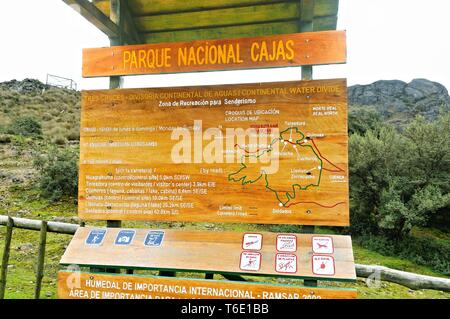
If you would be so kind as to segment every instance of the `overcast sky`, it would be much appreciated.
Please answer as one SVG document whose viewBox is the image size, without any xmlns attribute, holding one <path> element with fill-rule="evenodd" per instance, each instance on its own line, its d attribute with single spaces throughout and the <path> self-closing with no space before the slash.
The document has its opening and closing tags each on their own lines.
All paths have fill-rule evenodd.
<svg viewBox="0 0 450 319">
<path fill-rule="evenodd" d="M 314 78 L 348 78 L 349 84 L 367 84 L 382 79 L 399 79 L 408 82 L 415 78 L 424 78 L 441 83 L 450 89 L 450 0 L 340 0 L 338 23 L 338 29 L 347 31 L 348 61 L 347 65 L 315 67 Z M 108 87 L 107 78 L 89 79 L 81 79 L 81 49 L 87 47 L 100 47 L 110 45 L 107 37 L 69 7 L 61 0 L 17 0 L 9 1 L 1 0 L 0 5 L 0 38 L 2 42 L 0 49 L 0 81 L 15 79 L 35 78 L 45 82 L 47 73 L 75 79 L 81 89 L 99 89 Z M 142 76 L 126 78 L 125 87 L 175 86 L 248 82 L 295 80 L 300 78 L 300 68 L 279 69 L 188 74 Z"/>
</svg>

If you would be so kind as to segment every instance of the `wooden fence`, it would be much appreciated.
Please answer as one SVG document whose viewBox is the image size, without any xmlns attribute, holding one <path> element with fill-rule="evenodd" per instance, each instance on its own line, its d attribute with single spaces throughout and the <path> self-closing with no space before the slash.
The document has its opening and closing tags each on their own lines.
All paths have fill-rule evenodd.
<svg viewBox="0 0 450 319">
<path fill-rule="evenodd" d="M 47 232 L 73 235 L 80 226 L 76 224 L 57 222 L 36 220 L 0 215 L 0 225 L 6 226 L 6 233 L 3 254 L 1 269 L 0 288 L 0 299 L 4 298 L 7 277 L 7 273 L 13 229 L 14 228 L 26 229 L 36 231 L 40 231 L 40 237 L 37 263 L 36 280 L 34 297 L 38 299 L 40 295 L 41 285 L 43 275 L 46 240 Z M 414 289 L 430 289 L 450 292 L 450 279 L 421 275 L 397 270 L 375 265 L 367 265 L 355 264 L 356 272 L 358 277 L 391 282 L 396 283 Z"/>
</svg>

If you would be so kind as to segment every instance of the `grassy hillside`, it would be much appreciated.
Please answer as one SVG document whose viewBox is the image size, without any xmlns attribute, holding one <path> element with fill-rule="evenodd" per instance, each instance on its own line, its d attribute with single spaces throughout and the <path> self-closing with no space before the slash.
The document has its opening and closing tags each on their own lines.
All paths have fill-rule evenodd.
<svg viewBox="0 0 450 319">
<path fill-rule="evenodd" d="M 36 83 L 25 93 L 12 89 L 6 85 L 0 85 L 0 133 L 7 131 L 8 126 L 17 117 L 29 116 L 37 119 L 42 125 L 45 140 L 61 144 L 68 141 L 79 141 L 80 96 L 80 92 L 57 88 L 51 88 L 43 89 Z"/>
</svg>

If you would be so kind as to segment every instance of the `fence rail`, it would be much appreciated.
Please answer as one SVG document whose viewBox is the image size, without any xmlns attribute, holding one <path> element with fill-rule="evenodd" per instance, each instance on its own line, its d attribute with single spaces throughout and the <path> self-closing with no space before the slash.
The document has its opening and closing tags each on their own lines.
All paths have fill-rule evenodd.
<svg viewBox="0 0 450 319">
<path fill-rule="evenodd" d="M 40 286 L 42 278 L 42 273 L 45 250 L 45 233 L 48 232 L 73 235 L 80 226 L 76 224 L 49 221 L 45 222 L 37 220 L 0 215 L 0 225 L 7 227 L 1 271 L 0 290 L 0 299 L 3 298 L 6 282 L 6 277 L 12 233 L 13 228 L 32 230 L 41 232 L 41 236 L 38 261 L 38 268 L 36 284 L 35 298 L 39 298 Z M 412 289 L 429 289 L 450 292 L 450 279 L 445 278 L 428 276 L 391 269 L 383 266 L 355 264 L 356 273 L 358 277 L 393 282 Z"/>
</svg>

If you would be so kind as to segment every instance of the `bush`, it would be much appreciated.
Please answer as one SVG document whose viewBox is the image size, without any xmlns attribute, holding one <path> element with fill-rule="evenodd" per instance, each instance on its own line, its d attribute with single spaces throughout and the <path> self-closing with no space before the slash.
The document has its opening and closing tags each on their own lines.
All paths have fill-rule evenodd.
<svg viewBox="0 0 450 319">
<path fill-rule="evenodd" d="M 0 135 L 0 144 L 7 144 L 12 142 L 10 141 L 12 141 L 10 136 L 9 135 L 1 134 Z"/>
<path fill-rule="evenodd" d="M 12 120 L 11 124 L 9 125 L 8 132 L 10 134 L 26 136 L 42 136 L 42 127 L 39 121 L 33 117 L 27 116 L 19 117 Z"/>
<path fill-rule="evenodd" d="M 409 236 L 397 241 L 380 236 L 366 234 L 358 237 L 353 237 L 354 241 L 363 247 L 387 256 L 393 256 L 406 259 L 420 265 L 429 267 L 436 271 L 445 275 L 450 275 L 450 262 L 448 258 L 450 255 L 450 245 L 444 241 L 439 241 L 429 238 L 417 238 Z"/>
<path fill-rule="evenodd" d="M 348 113 L 348 131 L 350 135 L 356 133 L 364 135 L 368 130 L 374 130 L 378 128 L 378 127 L 382 125 L 382 121 L 379 114 L 376 110 L 368 108 L 357 108 Z"/>
<path fill-rule="evenodd" d="M 61 146 L 66 144 L 66 138 L 64 136 L 60 135 L 55 135 L 57 136 L 52 137 L 52 141 L 54 144 L 59 145 Z"/>
<path fill-rule="evenodd" d="M 79 130 L 73 129 L 69 131 L 66 136 L 67 140 L 72 141 L 79 141 L 80 137 L 80 133 Z"/>
<path fill-rule="evenodd" d="M 41 195 L 54 201 L 61 199 L 64 196 L 77 197 L 78 181 L 78 153 L 75 151 L 68 148 L 60 149 L 55 147 L 49 150 L 47 154 L 42 155 L 35 160 L 34 165 L 40 173 L 39 182 L 39 187 L 41 191 Z"/>
<path fill-rule="evenodd" d="M 394 240 L 407 236 L 414 226 L 428 226 L 433 220 L 443 220 L 443 216 L 450 208 L 450 142 L 450 114 L 445 114 L 430 124 L 419 117 L 400 133 L 391 127 L 385 126 L 375 129 L 369 129 L 362 135 L 355 133 L 349 137 L 350 173 L 351 223 L 352 234 L 372 233 L 387 236 Z"/>
</svg>

